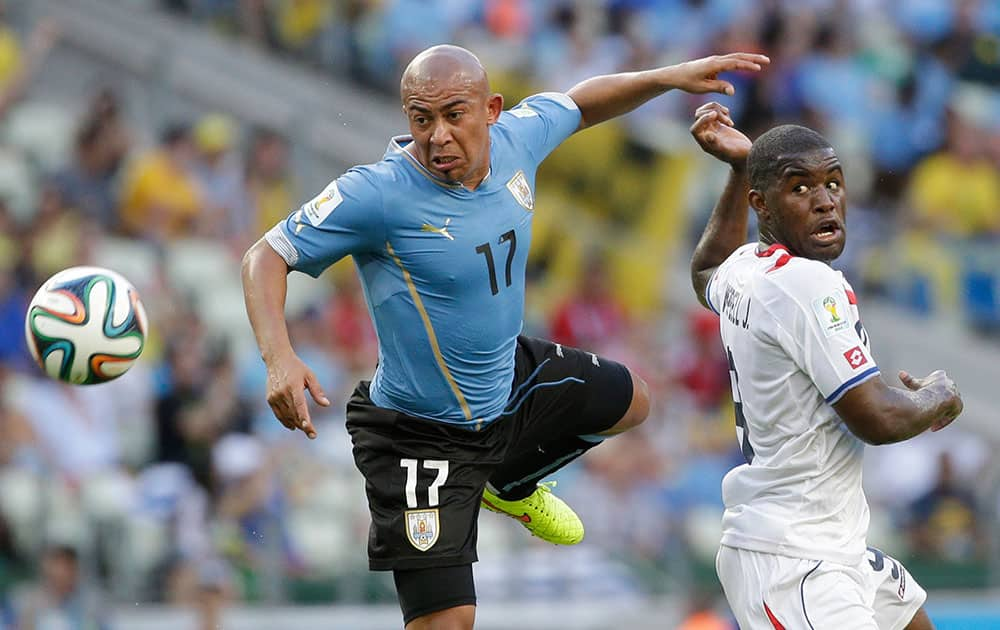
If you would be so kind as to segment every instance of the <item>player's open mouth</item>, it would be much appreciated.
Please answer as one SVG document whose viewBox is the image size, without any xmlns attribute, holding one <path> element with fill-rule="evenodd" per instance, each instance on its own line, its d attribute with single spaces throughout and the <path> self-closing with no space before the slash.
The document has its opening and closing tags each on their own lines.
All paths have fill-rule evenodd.
<svg viewBox="0 0 1000 630">
<path fill-rule="evenodd" d="M 445 156 L 441 157 L 434 157 L 431 161 L 435 168 L 440 171 L 445 172 L 449 171 L 458 164 L 459 158 L 452 156 Z"/>
<path fill-rule="evenodd" d="M 836 242 L 842 236 L 842 229 L 837 221 L 831 220 L 822 222 L 811 234 L 812 238 L 821 244 L 830 244 Z"/>
</svg>

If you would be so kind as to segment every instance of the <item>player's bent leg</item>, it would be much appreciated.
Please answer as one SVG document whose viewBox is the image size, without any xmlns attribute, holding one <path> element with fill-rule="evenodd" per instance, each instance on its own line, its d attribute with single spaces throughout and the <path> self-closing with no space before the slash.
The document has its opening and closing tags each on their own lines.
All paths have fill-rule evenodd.
<svg viewBox="0 0 1000 630">
<path fill-rule="evenodd" d="M 476 597 L 471 563 L 457 566 L 393 571 L 394 579 L 406 630 L 471 630 L 474 624 Z"/>
<path fill-rule="evenodd" d="M 639 425 L 649 413 L 649 398 L 647 385 L 624 365 L 592 353 L 543 340 L 521 337 L 518 345 L 516 375 L 511 404 L 515 426 L 520 426 L 518 438 L 489 479 L 482 504 L 486 509 L 505 514 L 519 521 L 534 535 L 553 544 L 572 545 L 581 541 L 584 534 L 583 523 L 571 508 L 550 491 L 553 484 L 542 481 L 602 442 L 608 435 Z"/>
<path fill-rule="evenodd" d="M 935 628 L 929 617 L 923 607 L 921 607 L 914 616 L 910 622 L 906 626 L 904 630 L 935 630 Z"/>
<path fill-rule="evenodd" d="M 605 436 L 612 436 L 634 428 L 643 423 L 649 415 L 650 405 L 649 389 L 647 383 L 633 371 L 628 369 L 632 382 L 632 400 L 624 416 L 611 428 L 599 434 Z"/>
</svg>

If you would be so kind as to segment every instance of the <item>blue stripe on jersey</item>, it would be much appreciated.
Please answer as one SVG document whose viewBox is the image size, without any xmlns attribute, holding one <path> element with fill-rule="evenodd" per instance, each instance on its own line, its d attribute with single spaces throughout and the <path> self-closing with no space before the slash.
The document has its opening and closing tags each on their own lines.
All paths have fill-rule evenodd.
<svg viewBox="0 0 1000 630">
<path fill-rule="evenodd" d="M 545 382 L 536 384 L 526 391 L 513 408 L 504 411 L 499 415 L 504 416 L 515 413 L 517 410 L 525 401 L 534 390 L 544 387 L 550 387 L 560 385 L 567 382 L 576 382 L 582 384 L 586 383 L 584 380 L 574 377 L 566 377 L 558 381 Z"/>
<path fill-rule="evenodd" d="M 879 374 L 880 370 L 877 366 L 873 366 L 865 371 L 853 377 L 836 389 L 831 395 L 826 398 L 827 404 L 833 404 L 838 401 L 840 397 L 850 389 L 873 376 Z"/>
<path fill-rule="evenodd" d="M 512 401 L 517 398 L 522 390 L 530 384 L 541 370 L 551 359 L 546 359 L 541 362 L 525 380 L 518 387 L 518 388 L 511 393 L 507 405 L 509 406 Z"/>
</svg>

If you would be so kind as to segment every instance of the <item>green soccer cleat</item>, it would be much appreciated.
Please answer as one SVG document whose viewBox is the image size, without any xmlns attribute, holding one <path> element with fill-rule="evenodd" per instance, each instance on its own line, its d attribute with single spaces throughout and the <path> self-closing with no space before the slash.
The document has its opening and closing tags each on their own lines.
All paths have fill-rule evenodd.
<svg viewBox="0 0 1000 630">
<path fill-rule="evenodd" d="M 483 490 L 482 505 L 491 511 L 507 515 L 521 522 L 531 534 L 549 543 L 560 545 L 575 545 L 584 539 L 584 526 L 577 514 L 563 501 L 553 494 L 551 488 L 557 485 L 555 481 L 539 483 L 537 489 L 530 495 L 524 499 L 509 501 L 500 498 L 488 489 Z"/>
</svg>

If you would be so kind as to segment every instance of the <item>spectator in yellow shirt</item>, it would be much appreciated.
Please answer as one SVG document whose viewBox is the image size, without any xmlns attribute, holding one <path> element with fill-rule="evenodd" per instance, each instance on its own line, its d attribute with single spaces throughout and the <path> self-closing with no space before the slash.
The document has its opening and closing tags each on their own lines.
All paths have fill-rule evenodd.
<svg viewBox="0 0 1000 630">
<path fill-rule="evenodd" d="M 289 161 L 289 148 L 286 139 L 276 131 L 262 128 L 254 132 L 247 154 L 246 163 L 246 181 L 254 212 L 254 239 L 262 235 L 298 205 L 296 186 L 290 174 Z"/>
<path fill-rule="evenodd" d="M 990 162 L 986 153 L 985 133 L 953 113 L 949 122 L 948 142 L 945 150 L 924 159 L 913 171 L 909 192 L 909 200 L 917 225 L 957 238 L 965 238 L 1000 233 L 1000 173 L 997 166 Z"/>
<path fill-rule="evenodd" d="M 194 150 L 189 128 L 185 125 L 172 125 L 165 130 L 158 148 L 138 158 L 127 171 L 123 185 L 120 210 L 121 228 L 127 234 L 156 241 L 161 241 L 191 235 L 195 233 L 202 206 L 202 197 L 195 179 L 190 170 Z"/>
</svg>

